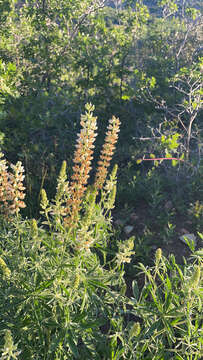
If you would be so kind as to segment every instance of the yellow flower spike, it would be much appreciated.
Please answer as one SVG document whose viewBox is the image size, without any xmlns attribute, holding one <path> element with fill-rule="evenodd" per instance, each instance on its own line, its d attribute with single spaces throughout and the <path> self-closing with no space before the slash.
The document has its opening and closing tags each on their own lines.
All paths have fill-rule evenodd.
<svg viewBox="0 0 203 360">
<path fill-rule="evenodd" d="M 88 227 L 89 227 L 90 223 L 91 223 L 91 219 L 95 205 L 96 196 L 96 192 L 94 188 L 90 188 L 92 189 L 88 189 L 88 192 L 86 197 L 87 203 L 87 209 L 84 217 L 83 226 Z"/>
<path fill-rule="evenodd" d="M 41 189 L 41 201 L 40 206 L 41 204 L 42 209 L 46 209 L 48 207 L 49 203 L 45 189 Z"/>
<path fill-rule="evenodd" d="M 78 272 L 77 271 L 75 277 L 73 287 L 74 290 L 78 289 L 80 281 L 80 276 Z"/>
<path fill-rule="evenodd" d="M 108 205 L 108 209 L 113 209 L 115 205 L 115 200 L 116 196 L 117 186 L 115 185 L 113 185 L 113 188 L 109 196 Z"/>
<path fill-rule="evenodd" d="M 5 342 L 5 347 L 9 349 L 12 348 L 13 344 L 13 342 L 12 335 L 10 330 L 7 330 L 6 329 L 4 338 Z"/>
<path fill-rule="evenodd" d="M 64 160 L 62 163 L 62 165 L 60 171 L 59 178 L 63 179 L 66 178 L 66 174 L 67 162 Z"/>
<path fill-rule="evenodd" d="M 18 359 L 19 357 L 18 355 L 22 352 L 17 350 L 17 345 L 14 344 L 11 331 L 7 329 L 6 331 L 5 329 L 4 341 L 4 345 L 2 349 L 2 355 L 1 359 Z"/>
<path fill-rule="evenodd" d="M 134 241 L 135 239 L 133 235 L 132 237 L 130 237 L 127 241 L 128 248 L 131 252 L 134 248 Z"/>
<path fill-rule="evenodd" d="M 111 175 L 113 179 L 115 179 L 117 174 L 118 166 L 119 165 L 115 164 L 112 171 Z"/>
<path fill-rule="evenodd" d="M 131 328 L 129 334 L 130 339 L 133 337 L 137 337 L 140 333 L 141 329 L 140 324 L 139 322 L 135 322 Z"/>
<path fill-rule="evenodd" d="M 189 282 L 189 287 L 193 289 L 196 289 L 198 286 L 200 279 L 201 271 L 200 266 L 196 266 L 196 268 Z"/>
<path fill-rule="evenodd" d="M 158 265 L 162 257 L 162 249 L 160 248 L 159 247 L 156 251 L 155 257 L 156 261 L 157 266 Z"/>
<path fill-rule="evenodd" d="M 2 271 L 4 277 L 8 279 L 10 278 L 11 272 L 10 270 L 7 266 L 4 260 L 0 257 L 0 268 Z"/>
<path fill-rule="evenodd" d="M 31 232 L 34 236 L 38 235 L 38 228 L 36 219 L 32 219 L 31 222 Z"/>
<path fill-rule="evenodd" d="M 69 185 L 67 181 L 67 176 L 66 172 L 67 162 L 64 160 L 62 163 L 62 164 L 59 175 L 57 179 L 57 186 L 56 191 L 55 200 L 58 204 L 61 201 L 63 201 L 63 197 L 66 193 L 67 196 L 69 192 Z"/>
</svg>

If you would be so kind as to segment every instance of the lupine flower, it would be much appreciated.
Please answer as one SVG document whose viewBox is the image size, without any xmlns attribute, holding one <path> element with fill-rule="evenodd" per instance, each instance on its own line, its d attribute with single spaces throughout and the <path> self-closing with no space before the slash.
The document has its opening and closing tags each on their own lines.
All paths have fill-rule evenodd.
<svg viewBox="0 0 203 360">
<path fill-rule="evenodd" d="M 116 178 L 118 166 L 116 164 L 113 169 L 109 179 L 106 180 L 106 183 L 104 187 L 104 190 L 106 194 L 104 198 L 104 205 L 105 209 L 110 210 L 114 208 L 116 194 L 117 186 L 116 187 L 117 178 Z"/>
<path fill-rule="evenodd" d="M 31 226 L 30 227 L 32 236 L 37 236 L 38 234 L 38 227 L 36 219 L 32 219 L 31 222 Z"/>
<path fill-rule="evenodd" d="M 119 126 L 120 128 L 120 120 L 114 116 L 109 121 L 108 130 L 106 134 L 105 141 L 103 147 L 101 151 L 100 159 L 98 162 L 98 166 L 95 178 L 95 182 L 94 185 L 96 190 L 102 189 L 104 183 L 106 179 L 107 174 L 111 159 L 115 149 L 115 145 L 117 141 L 118 137 L 118 132 L 120 131 Z"/>
<path fill-rule="evenodd" d="M 76 272 L 74 280 L 73 287 L 74 290 L 78 289 L 80 281 L 80 276 L 78 272 Z"/>
<path fill-rule="evenodd" d="M 196 289 L 199 283 L 200 279 L 201 271 L 200 266 L 196 266 L 196 267 L 192 276 L 189 282 L 189 284 L 190 288 L 195 289 Z"/>
<path fill-rule="evenodd" d="M 160 248 L 159 247 L 156 251 L 155 257 L 156 261 L 157 266 L 158 265 L 162 257 L 162 249 Z"/>
<path fill-rule="evenodd" d="M 66 191 L 67 193 L 68 188 L 68 184 L 66 180 L 67 180 L 66 169 L 67 165 L 66 161 L 63 161 L 60 171 L 60 172 L 59 176 L 57 180 L 56 197 L 55 196 L 56 201 L 61 199 L 63 196 Z"/>
<path fill-rule="evenodd" d="M 88 179 L 91 168 L 91 162 L 93 158 L 92 156 L 94 147 L 94 143 L 96 135 L 97 123 L 96 124 L 97 118 L 93 116 L 93 112 L 94 108 L 91 104 L 87 104 L 86 109 L 87 111 L 85 115 L 82 115 L 80 125 L 81 123 L 82 128 L 78 136 L 76 148 L 73 161 L 75 165 L 73 167 L 73 174 L 71 178 L 71 182 L 69 190 L 70 192 L 70 197 L 67 201 L 67 205 L 66 210 L 67 215 L 64 220 L 65 224 L 72 227 L 77 220 L 83 196 L 86 189 Z"/>
<path fill-rule="evenodd" d="M 4 345 L 2 349 L 2 353 L 1 360 L 16 359 L 18 359 L 18 355 L 22 352 L 17 350 L 17 345 L 14 344 L 11 331 L 7 329 L 5 332 L 4 341 Z"/>
<path fill-rule="evenodd" d="M 93 212 L 95 208 L 96 192 L 94 188 L 90 187 L 88 188 L 86 195 L 86 203 L 87 205 L 85 214 L 83 220 L 83 226 L 88 228 L 91 223 L 91 219 L 93 214 Z"/>
<path fill-rule="evenodd" d="M 94 244 L 95 240 L 95 238 L 93 234 L 95 232 L 92 230 L 88 230 L 88 226 L 83 226 L 82 229 L 78 230 L 77 233 L 75 245 L 75 250 L 79 252 L 84 251 L 88 253 L 90 251 L 90 247 Z"/>
<path fill-rule="evenodd" d="M 131 259 L 135 252 L 133 251 L 134 245 L 134 237 L 132 237 L 127 240 L 123 242 L 119 243 L 119 248 L 117 253 L 116 256 L 117 259 L 116 259 L 118 266 L 119 266 L 124 263 L 130 263 Z"/>
<path fill-rule="evenodd" d="M 20 209 L 26 206 L 23 200 L 25 196 L 24 192 L 25 188 L 23 185 L 24 175 L 23 176 L 24 169 L 20 161 L 15 165 L 11 164 L 12 173 L 8 171 L 8 167 L 5 160 L 3 159 L 3 155 L 4 154 L 0 153 L 0 210 L 7 219 L 11 215 L 16 215 L 19 213 Z"/>
<path fill-rule="evenodd" d="M 49 203 L 45 189 L 41 189 L 41 202 L 40 204 L 43 210 L 47 208 L 49 204 Z"/>
<path fill-rule="evenodd" d="M 140 334 L 141 328 L 140 329 L 140 324 L 139 322 L 135 322 L 131 328 L 129 333 L 129 337 L 132 338 L 132 337 L 136 337 Z"/>
<path fill-rule="evenodd" d="M 56 193 L 54 201 L 54 206 L 52 203 L 50 214 L 54 216 L 55 220 L 58 224 L 61 224 L 61 218 L 67 215 L 66 208 L 67 199 L 70 197 L 69 188 L 69 183 L 67 180 L 66 168 L 67 164 L 66 161 L 63 161 L 60 171 L 59 177 L 57 178 L 57 182 Z"/>
<path fill-rule="evenodd" d="M 10 270 L 3 259 L 0 257 L 0 268 L 3 274 L 3 277 L 9 279 L 11 274 L 11 271 Z"/>
</svg>

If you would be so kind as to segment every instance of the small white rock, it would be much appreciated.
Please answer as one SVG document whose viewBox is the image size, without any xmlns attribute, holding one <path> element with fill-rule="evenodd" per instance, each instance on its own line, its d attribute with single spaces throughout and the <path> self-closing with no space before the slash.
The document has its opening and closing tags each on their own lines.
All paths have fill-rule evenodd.
<svg viewBox="0 0 203 360">
<path fill-rule="evenodd" d="M 124 227 L 124 231 L 126 234 L 127 235 L 131 233 L 134 228 L 134 226 L 128 225 Z"/>
<path fill-rule="evenodd" d="M 180 240 L 186 244 L 187 244 L 186 238 L 191 245 L 194 243 L 194 246 L 196 246 L 196 236 L 193 234 L 191 234 L 187 233 L 179 237 Z"/>
</svg>

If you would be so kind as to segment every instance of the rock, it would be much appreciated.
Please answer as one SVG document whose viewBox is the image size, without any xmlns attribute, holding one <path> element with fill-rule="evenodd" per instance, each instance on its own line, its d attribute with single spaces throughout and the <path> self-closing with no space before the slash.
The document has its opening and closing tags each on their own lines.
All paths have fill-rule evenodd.
<svg viewBox="0 0 203 360">
<path fill-rule="evenodd" d="M 189 231 L 187 229 L 183 228 L 180 230 L 180 234 L 184 235 L 189 233 Z"/>
<path fill-rule="evenodd" d="M 172 202 L 170 200 L 166 202 L 164 206 L 165 209 L 167 210 L 171 210 L 173 206 Z"/>
<path fill-rule="evenodd" d="M 128 225 L 124 227 L 124 231 L 126 234 L 127 235 L 131 233 L 134 228 L 134 226 Z"/>
<path fill-rule="evenodd" d="M 197 242 L 196 240 L 196 236 L 193 234 L 185 233 L 185 234 L 179 237 L 179 238 L 183 243 L 187 244 L 187 241 L 188 241 L 192 246 L 193 243 L 195 247 Z M 187 240 L 186 242 L 186 238 Z"/>
<path fill-rule="evenodd" d="M 139 217 L 136 213 L 131 213 L 130 218 L 131 221 L 135 222 Z"/>
<path fill-rule="evenodd" d="M 124 225 L 124 221 L 120 219 L 118 219 L 115 221 L 115 225 L 118 226 L 123 226 Z"/>
</svg>

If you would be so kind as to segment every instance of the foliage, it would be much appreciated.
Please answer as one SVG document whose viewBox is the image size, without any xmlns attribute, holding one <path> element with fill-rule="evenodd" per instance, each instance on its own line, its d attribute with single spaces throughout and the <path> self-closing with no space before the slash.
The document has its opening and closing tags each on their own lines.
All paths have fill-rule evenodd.
<svg viewBox="0 0 203 360">
<path fill-rule="evenodd" d="M 36 217 L 39 202 L 33 194 L 40 191 L 45 182 L 51 197 L 55 183 L 55 174 L 64 158 L 70 160 L 72 149 L 72 139 L 78 131 L 80 116 L 86 102 L 95 103 L 103 133 L 110 114 L 115 113 L 122 121 L 122 129 L 118 151 L 129 141 L 125 152 L 130 153 L 130 145 L 137 153 L 138 143 L 133 141 L 133 136 L 137 139 L 148 137 L 151 130 L 156 137 L 162 123 L 167 124 L 159 135 L 166 138 L 180 134 L 179 140 L 180 144 L 178 154 L 193 162 L 199 167 L 201 156 L 201 129 L 200 118 L 201 114 L 200 95 L 195 89 L 197 79 L 200 92 L 202 82 L 201 75 L 200 28 L 201 18 L 198 6 L 193 7 L 189 1 L 183 5 L 172 1 L 161 1 L 157 6 L 157 14 L 141 2 L 111 2 L 100 0 L 94 1 L 90 0 L 69 2 L 51 0 L 36 3 L 30 0 L 2 2 L 5 23 L 1 26 L 0 53 L 2 58 L 0 68 L 1 84 L 0 97 L 2 103 L 0 111 L 0 132 L 4 134 L 3 149 L 11 162 L 15 162 L 20 158 L 26 165 L 26 183 L 28 190 L 29 205 L 26 211 Z M 148 149 L 144 143 L 139 143 L 140 154 L 136 157 L 141 159 Z M 157 145 L 156 141 L 150 141 L 150 153 L 156 155 Z M 194 108 L 190 106 L 188 100 L 191 95 Z M 190 88 L 191 80 L 194 88 Z M 186 96 L 181 91 L 187 91 Z"/>
<path fill-rule="evenodd" d="M 117 359 L 141 358 L 146 360 L 171 358 L 192 360 L 201 358 L 199 341 L 194 338 L 200 334 L 199 294 L 201 253 L 194 255 L 194 271 L 192 261 L 183 263 L 182 255 L 188 255 L 187 249 L 176 241 L 182 233 L 200 234 L 203 225 L 202 200 L 202 47 L 201 43 L 202 7 L 198 0 L 153 0 L 149 1 L 85 0 L 63 1 L 5 0 L 0 2 L 0 147 L 7 160 L 0 154 L 0 207 L 1 217 L 0 276 L 1 296 L 0 349 L 2 359 Z M 158 250 L 159 262 L 152 263 L 154 252 L 160 246 L 167 255 L 175 251 L 177 260 L 170 256 L 165 258 Z M 138 280 L 139 296 L 132 297 L 131 281 Z M 124 226 L 113 229 L 120 212 L 124 214 Z M 189 292 L 187 284 L 199 276 L 199 286 Z M 125 227 L 129 222 L 133 230 L 130 239 L 125 232 Z M 108 177 L 108 169 L 115 150 L 114 164 Z M 77 135 L 77 146 L 74 152 L 73 140 Z M 132 290 L 137 293 L 135 281 Z M 176 320 L 174 308 L 178 307 Z M 27 190 L 25 196 L 23 179 Z M 115 151 L 119 131 L 119 142 Z"/>
<path fill-rule="evenodd" d="M 150 268 L 143 265 L 139 264 L 138 268 L 145 277 L 144 285 L 140 292 L 136 279 L 132 283 L 133 297 L 130 298 L 129 302 L 132 306 L 132 310 L 128 311 L 136 317 L 136 321 L 129 322 L 121 337 L 128 336 L 128 341 L 125 348 L 126 359 L 200 359 L 202 355 L 202 330 L 201 326 L 202 292 L 202 249 L 193 254 L 193 261 L 188 263 L 186 261 L 182 269 L 177 263 L 173 254 L 167 259 L 163 256 L 160 248 L 156 250 L 154 266 Z"/>
<path fill-rule="evenodd" d="M 119 271 L 122 260 L 117 264 L 117 256 L 113 254 L 107 259 L 107 247 L 110 240 L 111 221 L 110 212 L 114 206 L 116 179 L 116 167 L 108 180 L 106 171 L 102 179 L 102 183 L 98 181 L 98 175 L 92 189 L 87 190 L 87 186 L 94 145 L 96 127 L 96 117 L 92 115 L 93 107 L 87 103 L 86 112 L 81 119 L 82 129 L 78 137 L 74 159 L 73 175 L 70 183 L 67 182 L 66 169 L 66 162 L 63 163 L 58 179 L 55 199 L 51 203 L 47 198 L 45 190 L 41 190 L 41 212 L 45 219 L 40 225 L 35 219 L 29 220 L 23 220 L 19 215 L 19 207 L 22 207 L 19 196 L 24 189 L 21 183 L 23 179 L 21 165 L 12 166 L 15 172 L 13 176 L 8 173 L 5 160 L 1 160 L 1 201 L 2 205 L 1 240 L 1 312 L 2 316 L 0 332 L 5 339 L 5 346 L 2 342 L 2 357 L 19 355 L 21 359 L 39 358 L 54 359 L 75 358 L 95 358 L 108 347 L 108 318 L 119 312 L 123 302 L 122 296 L 118 291 L 123 284 L 123 271 Z M 113 118 L 110 122 L 98 169 L 100 175 L 108 166 L 107 160 L 111 159 L 119 128 L 119 119 Z M 8 216 L 12 217 L 12 222 L 7 221 Z M 11 332 L 16 339 L 13 343 Z M 106 326 L 106 331 L 102 331 L 102 326 Z"/>
</svg>

